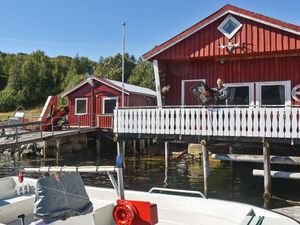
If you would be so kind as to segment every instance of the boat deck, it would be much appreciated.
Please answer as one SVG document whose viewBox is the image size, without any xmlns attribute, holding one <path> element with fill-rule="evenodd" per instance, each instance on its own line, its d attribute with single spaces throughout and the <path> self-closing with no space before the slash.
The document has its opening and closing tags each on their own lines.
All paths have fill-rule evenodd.
<svg viewBox="0 0 300 225">
<path fill-rule="evenodd" d="M 300 221 L 300 206 L 291 206 L 289 207 L 280 208 L 276 209 L 273 209 L 273 211 L 277 212 L 290 217 L 298 221 L 299 223 Z"/>
</svg>

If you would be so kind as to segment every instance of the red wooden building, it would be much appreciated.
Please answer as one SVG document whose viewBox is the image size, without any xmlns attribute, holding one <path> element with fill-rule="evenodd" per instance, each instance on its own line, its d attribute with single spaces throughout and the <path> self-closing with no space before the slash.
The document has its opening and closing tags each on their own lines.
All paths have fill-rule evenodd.
<svg viewBox="0 0 300 225">
<path fill-rule="evenodd" d="M 152 62 L 154 67 L 158 108 L 154 110 L 145 108 L 140 115 L 135 109 L 119 109 L 114 113 L 118 118 L 114 127 L 114 132 L 124 136 L 128 133 L 135 134 L 171 135 L 177 139 L 176 135 L 229 137 L 282 138 L 293 143 L 296 138 L 300 141 L 300 110 L 299 105 L 300 85 L 300 27 L 230 5 L 226 5 L 216 12 L 143 55 L 144 59 Z M 205 81 L 209 87 L 215 87 L 217 78 L 222 78 L 226 86 L 230 89 L 229 106 L 199 106 L 197 100 L 190 89 L 196 82 Z"/>
<path fill-rule="evenodd" d="M 61 97 L 67 97 L 68 101 L 68 105 L 70 112 L 68 116 L 68 120 L 71 126 L 98 126 L 102 128 L 112 128 L 113 110 L 117 107 L 123 107 L 122 102 L 122 82 L 92 76 L 80 83 L 69 91 L 63 93 Z M 130 84 L 124 83 L 124 107 L 133 106 L 152 106 L 156 104 L 156 92 L 150 89 Z"/>
<path fill-rule="evenodd" d="M 217 78 L 222 77 L 226 85 L 232 87 L 234 93 L 232 104 L 239 105 L 272 105 L 291 104 L 291 94 L 292 88 L 300 83 L 300 27 L 229 5 L 226 6 L 162 44 L 154 48 L 142 57 L 146 60 L 152 61 L 158 67 L 156 76 L 159 98 L 161 87 L 170 86 L 169 91 L 162 95 L 166 105 L 196 105 L 197 101 L 189 89 L 197 80 L 205 80 L 210 87 L 215 87 Z"/>
</svg>

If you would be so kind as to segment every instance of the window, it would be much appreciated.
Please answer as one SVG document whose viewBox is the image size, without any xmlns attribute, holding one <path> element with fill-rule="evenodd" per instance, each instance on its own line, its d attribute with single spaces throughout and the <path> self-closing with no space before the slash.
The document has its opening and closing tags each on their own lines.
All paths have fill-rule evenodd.
<svg viewBox="0 0 300 225">
<path fill-rule="evenodd" d="M 108 98 L 103 98 L 103 114 L 112 114 L 114 110 L 118 105 L 118 98 L 116 97 L 112 97 Z"/>
<path fill-rule="evenodd" d="M 219 25 L 218 30 L 222 32 L 228 39 L 231 39 L 242 26 L 242 24 L 232 16 L 230 15 L 228 15 L 223 22 Z"/>
<path fill-rule="evenodd" d="M 290 81 L 276 81 L 274 82 L 259 82 L 256 84 L 257 94 L 256 92 L 257 99 L 257 101 L 256 99 L 258 105 L 290 105 L 291 103 L 291 94 L 290 85 L 291 87 Z"/>
<path fill-rule="evenodd" d="M 87 114 L 87 98 L 76 98 L 75 101 L 75 113 L 76 115 L 80 115 Z"/>
<path fill-rule="evenodd" d="M 253 105 L 254 88 L 254 84 L 252 83 L 226 83 L 228 84 L 224 84 L 229 90 L 229 95 L 227 103 L 229 105 Z"/>
</svg>

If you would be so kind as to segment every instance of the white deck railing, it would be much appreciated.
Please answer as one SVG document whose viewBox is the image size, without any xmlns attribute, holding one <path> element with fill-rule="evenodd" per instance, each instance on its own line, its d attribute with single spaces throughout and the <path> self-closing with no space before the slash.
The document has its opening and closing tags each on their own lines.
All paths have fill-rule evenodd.
<svg viewBox="0 0 300 225">
<path fill-rule="evenodd" d="M 275 107 L 249 107 L 245 108 L 237 107 L 211 107 L 201 108 L 197 107 L 187 108 L 178 107 L 160 108 L 150 108 L 134 109 L 132 108 L 116 109 L 114 113 L 114 133 L 142 134 L 153 134 L 186 135 L 213 136 L 257 137 L 288 138 L 296 139 L 300 137 L 300 108 L 296 107 Z"/>
</svg>

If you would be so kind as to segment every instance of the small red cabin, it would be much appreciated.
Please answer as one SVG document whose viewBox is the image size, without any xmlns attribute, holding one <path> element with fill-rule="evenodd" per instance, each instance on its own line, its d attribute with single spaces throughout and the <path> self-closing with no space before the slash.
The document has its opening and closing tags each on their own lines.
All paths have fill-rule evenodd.
<svg viewBox="0 0 300 225">
<path fill-rule="evenodd" d="M 68 117 L 69 122 L 71 126 L 98 126 L 102 128 L 112 128 L 113 110 L 117 107 L 123 107 L 122 102 L 122 83 L 118 81 L 91 76 L 70 90 L 63 93 L 62 97 L 68 97 L 68 106 L 70 110 Z M 133 106 L 152 106 L 156 104 L 156 92 L 150 89 L 134 85 L 124 83 L 124 107 Z"/>
</svg>

